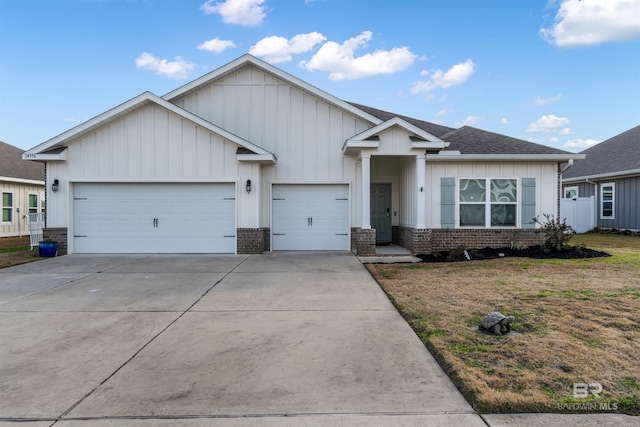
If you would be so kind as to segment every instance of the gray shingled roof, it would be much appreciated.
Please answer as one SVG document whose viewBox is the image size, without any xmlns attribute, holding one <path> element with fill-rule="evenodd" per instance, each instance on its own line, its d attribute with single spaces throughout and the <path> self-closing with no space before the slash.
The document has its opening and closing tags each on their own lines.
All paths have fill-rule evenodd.
<svg viewBox="0 0 640 427">
<path fill-rule="evenodd" d="M 22 157 L 23 150 L 19 148 L 0 141 L 0 176 L 25 179 L 44 181 L 45 177 L 45 173 L 44 164 L 31 161 L 23 160 Z"/>
<path fill-rule="evenodd" d="M 468 126 L 464 126 L 458 129 L 396 114 L 355 103 L 348 102 L 352 105 L 380 119 L 385 121 L 395 117 L 399 117 L 441 139 L 452 144 L 446 150 L 458 150 L 462 154 L 571 154 L 565 151 L 504 135 L 482 130 Z"/>
<path fill-rule="evenodd" d="M 391 119 L 394 117 L 398 117 L 414 125 L 436 137 L 439 138 L 443 135 L 455 129 L 450 127 L 437 124 L 401 115 L 378 109 L 351 102 L 348 103 L 361 110 L 381 120 L 386 121 Z"/>
<path fill-rule="evenodd" d="M 636 170 L 640 169 L 640 125 L 635 127 L 585 150 L 580 153 L 587 155 L 585 159 L 577 162 L 563 174 L 563 179 L 612 173 Z"/>
<path fill-rule="evenodd" d="M 534 143 L 500 134 L 487 131 L 468 126 L 464 126 L 440 137 L 445 141 L 451 143 L 447 150 L 457 150 L 464 154 L 567 154 L 568 152 L 539 144 Z"/>
</svg>

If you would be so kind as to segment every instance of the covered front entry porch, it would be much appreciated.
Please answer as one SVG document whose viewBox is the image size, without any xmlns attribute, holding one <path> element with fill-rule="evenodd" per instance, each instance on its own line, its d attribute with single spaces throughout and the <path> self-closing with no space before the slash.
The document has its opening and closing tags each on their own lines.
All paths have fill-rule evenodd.
<svg viewBox="0 0 640 427">
<path fill-rule="evenodd" d="M 397 116 L 347 140 L 343 147 L 343 154 L 357 156 L 357 163 L 359 182 L 357 193 L 359 213 L 356 217 L 360 224 L 352 229 L 352 248 L 359 256 L 374 256 L 376 251 L 376 246 L 394 244 L 407 249 L 412 253 L 416 253 L 414 246 L 407 238 L 406 230 L 424 230 L 426 226 L 426 197 L 428 189 L 425 181 L 426 161 L 427 152 L 435 153 L 445 148 L 449 144 Z"/>
<path fill-rule="evenodd" d="M 425 154 L 403 155 L 382 155 L 373 153 L 360 155 L 362 183 L 362 220 L 360 232 L 371 240 L 364 248 L 362 238 L 357 252 L 361 254 L 372 245 L 377 256 L 407 255 L 412 253 L 413 245 L 407 240 L 406 231 L 410 229 L 425 229 L 426 194 L 425 181 Z"/>
</svg>

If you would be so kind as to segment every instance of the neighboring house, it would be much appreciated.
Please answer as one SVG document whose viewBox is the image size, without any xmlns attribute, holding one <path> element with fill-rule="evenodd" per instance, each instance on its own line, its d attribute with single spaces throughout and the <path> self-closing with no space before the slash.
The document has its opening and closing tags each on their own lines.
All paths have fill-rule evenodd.
<svg viewBox="0 0 640 427">
<path fill-rule="evenodd" d="M 2 215 L 0 225 L 0 237 L 29 235 L 28 220 L 28 213 L 38 213 L 44 211 L 44 202 L 45 190 L 44 186 L 45 174 L 44 165 L 22 160 L 23 150 L 0 141 L 0 177 L 1 205 Z"/>
<path fill-rule="evenodd" d="M 47 163 L 48 202 L 46 239 L 58 241 L 60 253 L 146 253 L 260 253 L 266 250 L 352 250 L 360 255 L 374 255 L 376 244 L 395 242 L 418 254 L 460 246 L 477 247 L 540 243 L 532 218 L 543 213 L 559 214 L 560 164 L 582 156 L 466 126 L 456 129 L 345 102 L 250 55 L 246 55 L 161 97 L 146 92 L 86 122 L 27 151 L 23 158 Z M 55 181 L 58 192 L 50 192 Z"/>
<path fill-rule="evenodd" d="M 578 162 L 564 173 L 562 178 L 563 186 L 563 199 L 580 199 L 593 197 L 594 206 L 590 207 L 595 213 L 592 225 L 602 228 L 609 228 L 635 230 L 640 229 L 640 125 L 628 130 L 581 152 L 586 155 L 586 159 Z"/>
</svg>

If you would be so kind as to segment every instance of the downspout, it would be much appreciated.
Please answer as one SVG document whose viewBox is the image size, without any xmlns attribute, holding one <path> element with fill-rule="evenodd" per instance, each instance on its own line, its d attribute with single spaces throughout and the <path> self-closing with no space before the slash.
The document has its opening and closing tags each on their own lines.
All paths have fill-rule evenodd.
<svg viewBox="0 0 640 427">
<path fill-rule="evenodd" d="M 569 159 L 567 165 L 566 165 L 560 170 L 561 177 L 563 173 L 571 167 L 573 166 L 574 161 L 573 159 Z"/>
</svg>

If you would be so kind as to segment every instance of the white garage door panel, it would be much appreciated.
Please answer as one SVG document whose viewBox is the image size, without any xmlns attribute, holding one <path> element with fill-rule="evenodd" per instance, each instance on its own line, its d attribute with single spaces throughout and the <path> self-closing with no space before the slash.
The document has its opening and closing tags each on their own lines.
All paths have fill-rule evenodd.
<svg viewBox="0 0 640 427">
<path fill-rule="evenodd" d="M 349 218 L 348 185 L 274 185 L 272 190 L 273 194 L 272 246 L 274 250 L 348 250 L 350 246 L 349 225 Z"/>
<path fill-rule="evenodd" d="M 186 184 L 76 184 L 74 202 L 74 248 L 76 253 L 235 253 L 235 184 Z"/>
</svg>

